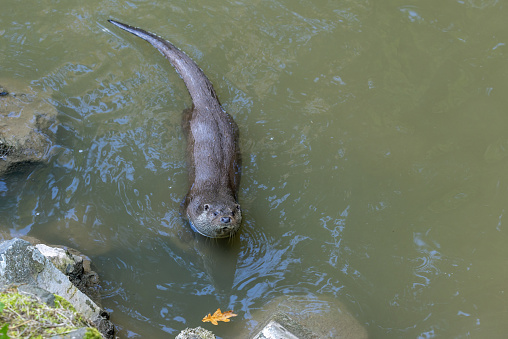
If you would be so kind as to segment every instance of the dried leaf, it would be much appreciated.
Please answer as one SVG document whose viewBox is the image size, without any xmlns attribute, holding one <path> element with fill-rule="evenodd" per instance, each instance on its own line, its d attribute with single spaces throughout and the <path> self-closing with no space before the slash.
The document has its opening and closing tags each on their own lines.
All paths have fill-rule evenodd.
<svg viewBox="0 0 508 339">
<path fill-rule="evenodd" d="M 204 322 L 210 322 L 214 325 L 218 325 L 218 321 L 228 322 L 230 321 L 229 317 L 237 316 L 237 314 L 234 314 L 232 310 L 222 313 L 219 307 L 212 316 L 209 312 L 209 314 L 201 320 Z"/>
</svg>

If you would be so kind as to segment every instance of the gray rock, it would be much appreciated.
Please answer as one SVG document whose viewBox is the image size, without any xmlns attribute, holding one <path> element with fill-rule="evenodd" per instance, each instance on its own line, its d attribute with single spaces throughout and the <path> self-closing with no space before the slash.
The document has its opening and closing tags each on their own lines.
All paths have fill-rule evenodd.
<svg viewBox="0 0 508 339">
<path fill-rule="evenodd" d="M 38 300 L 39 302 L 44 303 L 51 307 L 55 307 L 55 298 L 54 294 L 51 293 L 46 290 L 45 290 L 33 285 L 20 285 L 17 289 L 20 294 L 27 295 L 32 297 Z"/>
<path fill-rule="evenodd" d="M 285 313 L 280 312 L 275 314 L 263 328 L 253 339 L 277 339 L 281 338 L 288 339 L 319 339 L 319 336 L 311 331 L 292 319 Z"/>
<path fill-rule="evenodd" d="M 51 247 L 44 244 L 39 244 L 34 246 L 47 258 L 53 263 L 53 265 L 63 273 L 67 275 L 68 272 L 75 270 L 76 260 L 69 254 L 64 249 L 60 248 Z"/>
<path fill-rule="evenodd" d="M 319 298 L 314 296 L 283 296 L 275 299 L 270 302 L 260 311 L 253 313 L 253 318 L 259 321 L 261 324 L 260 330 L 256 331 L 254 339 L 296 338 L 301 339 L 328 338 L 347 339 L 367 339 L 367 332 L 363 326 L 347 311 L 345 307 L 335 300 L 320 296 Z M 240 334 L 239 337 L 248 337 L 250 336 Z"/>
<path fill-rule="evenodd" d="M 28 242 L 17 239 L 14 239 L 0 243 L 0 286 L 10 285 L 11 284 L 26 284 L 37 285 L 37 276 L 44 268 L 44 263 L 45 259 L 40 252 L 34 253 L 34 256 L 28 254 L 27 250 Z"/>
<path fill-rule="evenodd" d="M 35 285 L 52 293 L 60 296 L 69 301 L 80 314 L 96 324 L 99 331 L 107 338 L 114 338 L 114 327 L 109 321 L 109 315 L 104 311 L 86 295 L 73 285 L 67 276 L 63 273 L 47 258 L 34 246 L 22 239 L 15 238 L 0 244 L 0 286 L 29 284 Z"/>
<path fill-rule="evenodd" d="M 205 329 L 201 327 L 196 327 L 198 328 L 187 328 L 179 333 L 176 337 L 175 339 L 214 339 L 216 338 L 214 334 L 212 332 Z"/>
<path fill-rule="evenodd" d="M 110 339 L 114 339 L 115 329 L 113 325 L 109 319 L 109 314 L 103 310 L 100 310 L 99 316 L 98 316 L 94 319 L 92 319 L 92 322 L 97 329 L 105 338 Z"/>
<path fill-rule="evenodd" d="M 24 166 L 41 164 L 47 161 L 49 151 L 54 141 L 57 122 L 57 112 L 55 108 L 38 96 L 34 94 L 13 93 L 0 85 L 0 175 L 18 170 Z"/>
<path fill-rule="evenodd" d="M 92 319 L 99 315 L 99 307 L 73 285 L 65 275 L 61 272 L 38 250 L 27 242 L 16 238 L 5 242 L 0 245 L 0 284 L 8 285 L 9 284 L 27 284 L 36 285 L 52 293 L 62 296 L 75 306 L 76 310 L 88 318 Z"/>
<path fill-rule="evenodd" d="M 87 338 L 87 333 L 89 329 L 85 327 L 78 329 L 67 334 L 63 335 L 58 335 L 50 337 L 50 339 L 83 339 Z"/>
<path fill-rule="evenodd" d="M 97 273 L 91 270 L 91 264 L 90 259 L 81 253 L 73 249 L 67 248 L 48 246 L 44 244 L 38 244 L 34 246 L 46 257 L 63 273 L 68 276 L 70 280 L 78 289 L 89 297 L 98 305 L 100 305 L 100 291 L 99 279 Z"/>
</svg>

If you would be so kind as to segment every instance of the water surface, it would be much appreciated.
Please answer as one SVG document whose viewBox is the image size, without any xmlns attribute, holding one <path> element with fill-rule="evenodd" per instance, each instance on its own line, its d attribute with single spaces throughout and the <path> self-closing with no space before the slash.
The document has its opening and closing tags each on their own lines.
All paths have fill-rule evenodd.
<svg viewBox="0 0 508 339">
<path fill-rule="evenodd" d="M 0 179 L 0 222 L 7 235 L 31 235 L 49 243 L 71 246 L 91 256 L 102 279 L 105 309 L 109 310 L 122 338 L 166 338 L 187 327 L 202 325 L 229 339 L 239 327 L 252 331 L 257 324 L 252 315 L 268 301 L 287 294 L 319 296 L 339 300 L 367 329 L 371 338 L 502 338 L 508 330 L 505 287 L 508 280 L 505 212 L 508 207 L 507 66 L 508 12 L 505 2 L 493 0 L 437 1 L 213 1 L 89 1 L 77 4 L 44 0 L 30 5 L 8 0 L 0 13 L 0 83 L 8 88 L 11 82 L 30 88 L 58 108 L 60 125 L 49 165 Z M 191 104 L 183 82 L 165 59 L 147 43 L 107 23 L 109 18 L 139 26 L 165 37 L 190 55 L 211 79 L 225 109 L 232 114 L 240 127 L 244 166 L 240 195 L 245 221 L 235 240 L 217 243 L 200 239 L 186 243 L 186 225 L 178 211 L 187 186 L 180 112 Z M 239 316 L 230 324 L 215 327 L 201 323 L 201 318 L 218 307 L 234 310 Z"/>
</svg>

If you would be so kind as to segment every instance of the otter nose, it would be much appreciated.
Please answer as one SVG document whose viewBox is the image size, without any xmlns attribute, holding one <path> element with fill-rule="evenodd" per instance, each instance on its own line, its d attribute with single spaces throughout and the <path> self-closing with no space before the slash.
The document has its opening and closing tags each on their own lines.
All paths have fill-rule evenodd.
<svg viewBox="0 0 508 339">
<path fill-rule="evenodd" d="M 222 217 L 221 220 L 222 223 L 229 223 L 231 220 L 231 218 L 229 217 Z"/>
</svg>

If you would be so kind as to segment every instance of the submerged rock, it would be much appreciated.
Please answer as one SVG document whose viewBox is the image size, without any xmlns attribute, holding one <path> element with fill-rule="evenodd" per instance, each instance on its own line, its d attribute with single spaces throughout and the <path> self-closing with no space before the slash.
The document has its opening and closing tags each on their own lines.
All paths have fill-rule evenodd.
<svg viewBox="0 0 508 339">
<path fill-rule="evenodd" d="M 308 339 L 326 338 L 349 339 L 367 339 L 368 335 L 366 329 L 346 310 L 344 306 L 334 300 L 322 297 L 308 296 L 283 296 L 275 299 L 270 302 L 260 311 L 253 314 L 254 319 L 259 320 L 262 325 L 260 330 L 257 331 L 253 339 L 273 339 L 277 338 Z"/>
<path fill-rule="evenodd" d="M 27 166 L 40 164 L 46 162 L 48 157 L 49 151 L 53 144 L 55 136 L 55 132 L 57 124 L 57 112 L 54 107 L 42 99 L 33 94 L 14 93 L 0 85 L 0 175 L 7 173 L 16 171 L 23 167 Z"/>
<path fill-rule="evenodd" d="M 278 313 L 273 314 L 269 321 L 262 329 L 253 339 L 276 339 L 280 338 L 289 339 L 319 339 L 320 337 L 307 328 L 303 326 L 296 321 L 291 318 L 285 313 L 281 312 L 276 312 Z"/>
<path fill-rule="evenodd" d="M 83 265 L 75 262 L 70 254 L 60 249 L 51 250 L 45 245 L 33 246 L 25 240 L 14 238 L 0 243 L 0 286 L 4 287 L 12 285 L 31 285 L 62 297 L 70 303 L 82 316 L 91 321 L 106 338 L 114 338 L 114 328 L 109 319 L 109 315 L 96 303 L 74 285 L 71 281 L 70 275 L 83 270 Z M 50 259 L 44 255 L 38 248 L 49 254 Z M 69 277 L 60 270 L 69 271 Z M 52 261 L 56 262 L 60 269 L 55 266 Z"/>
</svg>

